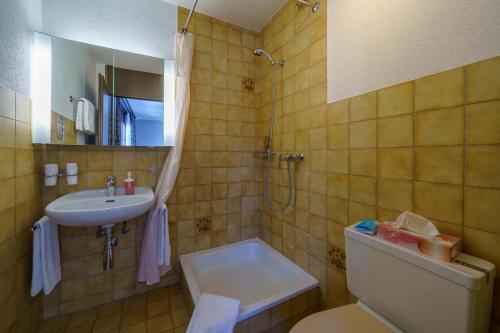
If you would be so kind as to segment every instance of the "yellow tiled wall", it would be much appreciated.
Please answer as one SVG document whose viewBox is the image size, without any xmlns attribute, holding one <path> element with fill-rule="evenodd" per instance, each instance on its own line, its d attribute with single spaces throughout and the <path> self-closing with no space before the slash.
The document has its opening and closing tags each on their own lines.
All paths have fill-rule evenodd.
<svg viewBox="0 0 500 333">
<path fill-rule="evenodd" d="M 34 299 L 30 298 L 32 250 L 32 233 L 30 229 L 34 221 L 41 217 L 42 213 L 40 173 L 41 159 L 40 150 L 31 145 L 31 103 L 29 99 L 5 87 L 0 86 L 0 286 L 0 332 L 35 332 L 42 318 L 42 298 L 40 294 Z"/>
<path fill-rule="evenodd" d="M 305 152 L 306 160 L 295 169 L 296 189 L 294 207 L 282 213 L 272 212 L 261 203 L 260 236 L 320 280 L 326 307 L 342 305 L 352 300 L 347 292 L 345 272 L 337 270 L 329 261 L 328 248 L 332 245 L 344 248 L 343 227 L 366 218 L 391 221 L 403 210 L 411 210 L 432 219 L 441 231 L 464 238 L 465 251 L 488 260 L 500 267 L 500 236 L 496 214 L 500 205 L 500 57 L 465 66 L 326 105 L 326 1 L 322 1 L 320 12 L 314 15 L 308 10 L 298 10 L 294 1 L 290 1 L 274 17 L 261 33 L 263 47 L 287 62 L 279 76 L 275 149 L 279 152 Z M 272 65 L 263 61 L 258 63 L 257 119 L 258 139 L 257 150 L 263 150 L 263 137 L 268 134 L 271 105 Z M 286 165 L 273 161 L 271 195 L 275 200 L 284 202 L 287 196 Z M 500 288 L 496 287 L 492 320 L 497 326 L 500 322 Z M 262 180 L 263 166 L 258 174 Z"/>
<path fill-rule="evenodd" d="M 96 238 L 97 227 L 81 228 L 59 226 L 62 276 L 62 280 L 51 294 L 44 298 L 44 317 L 51 317 L 59 314 L 72 312 L 109 302 L 175 282 L 177 278 L 175 269 L 165 277 L 157 286 L 149 287 L 142 283 L 137 283 L 137 273 L 145 219 L 145 215 L 128 222 L 129 233 L 121 234 L 121 224 L 114 225 L 114 235 L 119 239 L 119 244 L 114 251 L 114 266 L 112 270 L 104 272 L 102 268 L 102 253 L 104 240 Z M 122 187 L 127 171 L 132 171 L 137 186 L 145 186 L 154 187 L 169 148 L 147 149 L 119 147 L 67 146 L 43 146 L 43 163 L 57 163 L 63 170 L 68 162 L 76 162 L 78 166 L 78 185 L 67 185 L 65 177 L 59 178 L 57 187 L 43 187 L 43 205 L 46 205 L 58 197 L 67 193 L 86 189 L 105 188 L 107 176 L 116 176 L 116 187 Z M 170 223 L 172 250 L 175 257 L 175 223 Z M 153 167 L 157 173 L 151 174 L 146 170 Z"/>
<path fill-rule="evenodd" d="M 242 83 L 244 79 L 254 79 L 254 58 L 252 52 L 257 34 L 199 14 L 194 14 L 189 31 L 194 33 L 196 38 L 191 83 L 191 103 L 181 167 L 175 188 L 168 202 L 171 240 L 173 253 L 173 271 L 163 279 L 160 285 L 169 284 L 177 280 L 176 258 L 177 254 L 187 253 L 257 236 L 257 221 L 254 214 L 258 205 L 253 152 L 255 148 L 255 92 L 245 90 Z M 121 242 L 115 250 L 115 267 L 109 272 L 102 272 L 102 241 L 95 238 L 96 228 L 60 228 L 60 236 L 62 259 L 62 280 L 54 292 L 44 299 L 44 309 L 46 318 L 90 307 L 158 287 L 146 288 L 144 284 L 136 283 L 137 272 L 145 215 L 129 223 L 130 231 L 127 235 L 120 235 L 119 224 L 113 230 Z M 108 175 L 115 175 L 119 187 L 127 171 L 133 171 L 138 186 L 155 186 L 168 149 L 115 148 L 72 146 L 46 146 L 43 150 L 43 163 L 58 163 L 62 169 L 69 162 L 77 162 L 79 169 L 79 185 L 67 186 L 63 177 L 56 188 L 44 187 L 44 205 L 66 193 L 91 188 L 103 188 Z M 211 218 L 211 230 L 202 232 L 195 227 L 198 218 Z M 187 10 L 179 9 L 179 24 L 184 23 Z M 146 170 L 152 166 L 156 167 L 157 175 L 150 175 Z"/>
<path fill-rule="evenodd" d="M 313 15 L 308 8 L 297 8 L 295 1 L 290 0 L 259 34 L 195 13 L 189 29 L 196 37 L 191 86 L 191 104 L 182 163 L 176 186 L 168 202 L 172 243 L 176 255 L 217 246 L 258 235 L 320 280 L 326 307 L 338 306 L 353 301 L 347 290 L 345 272 L 337 269 L 330 261 L 328 251 L 332 245 L 344 249 L 343 227 L 364 218 L 393 219 L 399 212 L 408 209 L 431 218 L 442 231 L 465 238 L 465 251 L 489 260 L 500 267 L 500 258 L 497 250 L 500 238 L 494 218 L 495 208 L 500 207 L 500 116 L 500 57 L 329 104 L 326 100 L 326 1 L 322 0 L 320 12 Z M 130 234 L 118 236 L 123 240 L 117 249 L 117 267 L 111 272 L 104 273 L 99 270 L 101 241 L 95 241 L 94 228 L 76 230 L 62 227 L 63 280 L 56 292 L 45 299 L 46 314 L 51 315 L 92 306 L 144 290 L 135 280 L 144 217 L 132 223 Z M 105 177 L 113 173 L 120 181 L 128 170 L 134 171 L 139 185 L 154 186 L 157 176 L 147 174 L 146 169 L 155 163 L 159 171 L 167 152 L 120 148 L 45 147 L 44 162 L 79 162 L 80 185 L 67 188 L 63 179 L 57 188 L 44 190 L 44 204 L 67 191 L 104 186 Z M 296 190 L 292 208 L 282 213 L 272 212 L 262 202 L 263 160 L 254 157 L 254 150 L 263 151 L 270 124 L 273 73 L 271 64 L 263 57 L 256 58 L 251 51 L 256 47 L 264 47 L 277 59 L 285 59 L 286 65 L 278 70 L 277 102 L 274 149 L 278 152 L 304 152 L 307 158 L 293 170 Z M 274 159 L 271 174 L 271 195 L 274 200 L 284 202 L 287 194 L 286 166 Z M 492 321 L 500 323 L 500 293 L 496 287 Z M 210 217 L 211 228 L 207 233 L 196 229 L 196 220 Z M 246 79 L 255 81 L 255 91 L 244 89 L 242 82 Z M 187 11 L 180 8 L 178 20 L 180 27 L 185 21 Z M 168 283 L 177 278 L 175 271 L 162 282 Z"/>
<path fill-rule="evenodd" d="M 253 51 L 256 41 L 256 34 L 233 25 L 196 13 L 191 20 L 189 31 L 195 35 L 194 58 L 191 79 L 191 102 L 181 168 L 177 181 L 176 189 L 169 201 L 169 211 L 176 216 L 177 230 L 178 254 L 187 253 L 257 236 L 257 223 L 255 216 L 257 205 L 257 193 L 255 177 L 255 161 L 253 153 L 255 149 L 255 92 L 244 89 L 243 84 L 244 79 L 255 80 L 255 65 Z M 211 230 L 207 232 L 199 232 L 195 227 L 196 219 L 211 217 Z M 178 21 L 180 30 L 186 19 L 187 10 L 180 7 Z"/>
</svg>

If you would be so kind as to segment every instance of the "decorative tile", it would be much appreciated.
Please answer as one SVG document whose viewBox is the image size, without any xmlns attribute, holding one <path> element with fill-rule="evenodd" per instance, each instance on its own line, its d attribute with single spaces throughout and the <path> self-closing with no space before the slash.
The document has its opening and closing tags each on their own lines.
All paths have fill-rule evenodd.
<svg viewBox="0 0 500 333">
<path fill-rule="evenodd" d="M 346 256 L 344 250 L 332 244 L 328 244 L 328 260 L 330 264 L 331 265 L 338 271 L 345 271 L 346 269 Z"/>
<path fill-rule="evenodd" d="M 200 233 L 205 233 L 211 231 L 212 222 L 211 219 L 207 218 L 200 218 L 202 219 L 197 219 L 195 224 L 197 232 Z"/>
<path fill-rule="evenodd" d="M 255 81 L 253 79 L 249 78 L 245 78 L 242 83 L 244 89 L 248 91 L 254 91 L 255 89 Z"/>
</svg>

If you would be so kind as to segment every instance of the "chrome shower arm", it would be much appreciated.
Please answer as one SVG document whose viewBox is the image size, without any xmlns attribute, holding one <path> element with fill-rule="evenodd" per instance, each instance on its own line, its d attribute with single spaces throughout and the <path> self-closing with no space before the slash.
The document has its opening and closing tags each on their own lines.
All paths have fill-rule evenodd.
<svg viewBox="0 0 500 333">
<path fill-rule="evenodd" d="M 188 31 L 188 27 L 191 20 L 192 16 L 194 13 L 196 7 L 199 0 L 195 0 L 193 6 L 190 11 L 187 18 L 183 28 L 182 31 L 183 34 L 186 34 Z"/>
</svg>

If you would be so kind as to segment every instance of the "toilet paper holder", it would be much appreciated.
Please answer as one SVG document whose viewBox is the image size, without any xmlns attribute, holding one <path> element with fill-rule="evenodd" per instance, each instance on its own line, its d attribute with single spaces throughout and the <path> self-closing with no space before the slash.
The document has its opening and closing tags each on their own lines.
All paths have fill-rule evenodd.
<svg viewBox="0 0 500 333">
<path fill-rule="evenodd" d="M 47 176 L 45 177 L 57 177 L 72 176 L 76 176 L 79 174 L 67 174 L 67 172 L 63 169 L 59 169 L 58 173 L 57 175 Z"/>
<path fill-rule="evenodd" d="M 57 184 L 58 178 L 63 177 L 67 177 L 68 185 L 76 185 L 78 182 L 77 178 L 78 176 L 78 167 L 76 163 L 66 163 L 66 170 L 58 167 L 56 163 L 52 164 L 45 164 L 45 186 L 56 186 Z M 69 180 L 71 176 L 71 182 Z"/>
</svg>

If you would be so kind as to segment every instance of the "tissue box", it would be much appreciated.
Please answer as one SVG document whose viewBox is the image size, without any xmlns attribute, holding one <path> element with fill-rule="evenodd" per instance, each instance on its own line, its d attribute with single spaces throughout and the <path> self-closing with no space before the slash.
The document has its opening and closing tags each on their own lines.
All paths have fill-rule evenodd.
<svg viewBox="0 0 500 333">
<path fill-rule="evenodd" d="M 452 262 L 461 251 L 461 239 L 456 237 L 442 234 L 435 237 L 429 238 L 416 234 L 412 232 L 396 228 L 386 223 L 379 223 L 377 233 L 375 237 L 398 245 L 420 253 L 429 256 L 448 262 Z"/>
</svg>

